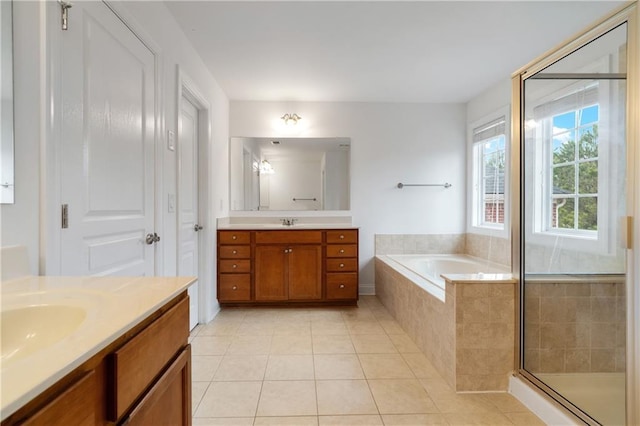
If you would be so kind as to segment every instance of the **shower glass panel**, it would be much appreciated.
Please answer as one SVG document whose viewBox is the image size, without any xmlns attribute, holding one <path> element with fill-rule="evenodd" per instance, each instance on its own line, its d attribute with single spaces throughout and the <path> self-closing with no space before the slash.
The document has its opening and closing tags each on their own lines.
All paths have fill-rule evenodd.
<svg viewBox="0 0 640 426">
<path fill-rule="evenodd" d="M 625 424 L 625 300 L 626 268 L 625 251 L 620 240 L 620 222 L 626 211 L 626 157 L 625 142 L 626 90 L 626 51 L 627 23 L 620 25 L 549 66 L 524 80 L 522 161 L 521 214 L 522 268 L 524 272 L 522 288 L 522 366 L 543 388 L 579 413 L 588 423 Z"/>
</svg>

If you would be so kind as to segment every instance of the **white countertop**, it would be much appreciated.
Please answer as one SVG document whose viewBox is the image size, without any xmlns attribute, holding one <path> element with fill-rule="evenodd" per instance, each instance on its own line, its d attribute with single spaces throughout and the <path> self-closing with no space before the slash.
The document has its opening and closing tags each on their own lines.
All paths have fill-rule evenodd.
<svg viewBox="0 0 640 426">
<path fill-rule="evenodd" d="M 25 404 L 113 342 L 125 332 L 132 328 L 195 282 L 196 277 L 80 277 L 34 276 L 1 282 L 2 312 L 31 306 L 46 305 L 79 307 L 86 311 L 86 318 L 73 332 L 57 342 L 21 358 L 3 361 L 0 367 L 1 401 L 0 412 L 2 421 Z M 3 323 L 3 329 L 9 325 Z"/>
<path fill-rule="evenodd" d="M 299 230 L 320 229 L 318 230 L 327 229 L 358 229 L 350 224 L 343 224 L 331 223 L 325 224 L 305 223 L 290 225 L 285 225 L 273 223 L 246 223 L 244 224 L 228 224 L 218 225 L 218 230 L 231 230 L 235 229 L 250 230 Z"/>
</svg>

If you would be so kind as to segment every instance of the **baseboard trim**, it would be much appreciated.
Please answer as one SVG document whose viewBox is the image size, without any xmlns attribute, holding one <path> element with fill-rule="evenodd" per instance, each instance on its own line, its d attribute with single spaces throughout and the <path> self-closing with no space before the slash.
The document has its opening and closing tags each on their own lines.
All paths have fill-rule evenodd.
<svg viewBox="0 0 640 426">
<path fill-rule="evenodd" d="M 362 295 L 375 295 L 375 284 L 360 284 L 359 287 L 359 294 Z"/>
</svg>

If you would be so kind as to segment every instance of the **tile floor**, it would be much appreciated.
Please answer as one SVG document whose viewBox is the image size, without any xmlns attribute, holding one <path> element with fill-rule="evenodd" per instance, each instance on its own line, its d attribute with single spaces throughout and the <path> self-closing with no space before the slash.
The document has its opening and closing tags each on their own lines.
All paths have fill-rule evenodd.
<svg viewBox="0 0 640 426">
<path fill-rule="evenodd" d="M 211 425 L 517 425 L 535 426 L 544 424 L 513 397 L 505 393 L 479 394 L 455 394 L 438 374 L 430 363 L 374 296 L 361 297 L 358 308 L 223 309 L 211 323 L 196 328 L 192 333 L 193 422 L 194 426 Z"/>
</svg>

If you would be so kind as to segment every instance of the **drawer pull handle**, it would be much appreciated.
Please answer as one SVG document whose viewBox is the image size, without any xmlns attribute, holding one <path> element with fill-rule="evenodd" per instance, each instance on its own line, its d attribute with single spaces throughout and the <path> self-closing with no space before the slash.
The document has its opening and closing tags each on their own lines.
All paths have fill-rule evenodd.
<svg viewBox="0 0 640 426">
<path fill-rule="evenodd" d="M 237 254 L 237 250 L 233 250 L 232 253 L 233 254 Z"/>
<path fill-rule="evenodd" d="M 340 239 L 344 239 L 345 238 L 344 235 L 341 234 L 339 237 Z"/>
<path fill-rule="evenodd" d="M 344 284 L 340 284 L 339 287 L 339 288 L 343 289 L 341 288 L 345 288 L 345 285 Z"/>
<path fill-rule="evenodd" d="M 234 285 L 232 288 L 233 290 L 237 290 L 237 286 Z"/>
<path fill-rule="evenodd" d="M 233 240 L 236 240 L 237 238 L 236 234 L 235 236 L 234 234 L 232 237 Z"/>
<path fill-rule="evenodd" d="M 338 266 L 341 268 L 344 268 L 345 265 L 342 263 Z"/>
<path fill-rule="evenodd" d="M 341 252 L 341 254 L 345 252 L 344 249 L 340 249 L 339 252 L 340 254 Z"/>
<path fill-rule="evenodd" d="M 234 268 L 237 268 L 237 266 L 238 265 L 234 264 L 233 263 L 232 268 L 236 269 Z"/>
</svg>

